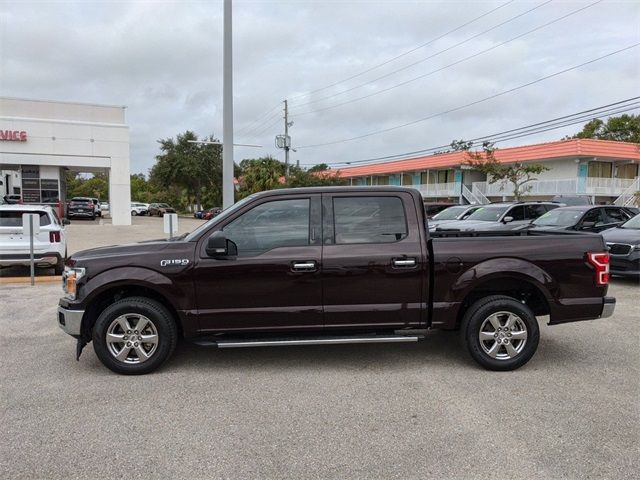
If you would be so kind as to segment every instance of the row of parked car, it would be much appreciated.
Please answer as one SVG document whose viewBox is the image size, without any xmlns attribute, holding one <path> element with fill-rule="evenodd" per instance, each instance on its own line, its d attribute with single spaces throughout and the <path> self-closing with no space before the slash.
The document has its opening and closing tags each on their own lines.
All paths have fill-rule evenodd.
<svg viewBox="0 0 640 480">
<path fill-rule="evenodd" d="M 615 275 L 640 277 L 640 209 L 634 207 L 610 205 L 579 205 L 567 206 L 554 202 L 510 202 L 481 205 L 456 205 L 448 207 L 433 216 L 429 221 L 429 232 L 435 234 L 442 232 L 477 232 L 527 230 L 546 231 L 565 231 L 579 233 L 601 233 L 608 247 L 610 254 L 610 272 Z"/>
</svg>

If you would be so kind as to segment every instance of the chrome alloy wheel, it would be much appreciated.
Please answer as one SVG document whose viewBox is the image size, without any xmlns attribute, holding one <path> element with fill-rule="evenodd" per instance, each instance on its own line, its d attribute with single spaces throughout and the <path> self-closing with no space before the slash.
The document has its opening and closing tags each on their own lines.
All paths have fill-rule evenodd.
<svg viewBox="0 0 640 480">
<path fill-rule="evenodd" d="M 156 328 L 152 321 L 143 315 L 135 313 L 121 315 L 112 322 L 107 330 L 106 337 L 107 348 L 111 355 L 118 360 L 124 363 L 131 364 L 137 364 L 142 363 L 151 358 L 157 349 L 159 336 Z"/>
<path fill-rule="evenodd" d="M 507 311 L 500 311 L 493 314 L 486 318 L 482 324 L 479 333 L 480 344 L 484 352 L 491 357 L 497 360 L 511 360 L 523 351 L 527 340 L 528 334 L 525 322 L 519 316 Z"/>
</svg>

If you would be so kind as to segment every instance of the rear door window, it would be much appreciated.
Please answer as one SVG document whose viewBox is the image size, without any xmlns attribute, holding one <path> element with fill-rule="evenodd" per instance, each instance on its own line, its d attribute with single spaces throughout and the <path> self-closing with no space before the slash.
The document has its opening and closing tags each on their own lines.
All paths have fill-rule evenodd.
<svg viewBox="0 0 640 480">
<path fill-rule="evenodd" d="M 627 221 L 629 218 L 621 209 L 617 208 L 605 208 L 605 223 L 618 223 Z"/>
<path fill-rule="evenodd" d="M 534 220 L 546 213 L 547 209 L 541 204 L 534 204 L 530 205 L 526 205 L 525 210 L 526 220 Z"/>
<path fill-rule="evenodd" d="M 402 240 L 408 235 L 407 221 L 402 200 L 398 197 L 392 196 L 366 197 L 334 197 L 333 202 L 335 233 L 335 244 L 391 243 Z"/>
</svg>

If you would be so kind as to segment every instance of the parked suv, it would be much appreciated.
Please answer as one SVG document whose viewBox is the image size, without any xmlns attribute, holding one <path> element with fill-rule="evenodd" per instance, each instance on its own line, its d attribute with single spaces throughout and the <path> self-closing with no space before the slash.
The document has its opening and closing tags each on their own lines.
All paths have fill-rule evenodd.
<svg viewBox="0 0 640 480">
<path fill-rule="evenodd" d="M 99 217 L 102 217 L 102 212 L 101 205 L 99 199 L 95 198 L 91 198 L 89 199 L 93 202 L 95 215 Z"/>
<path fill-rule="evenodd" d="M 558 208 L 548 212 L 532 222 L 530 227 L 539 230 L 573 230 L 589 232 L 598 232 L 618 226 L 625 222 L 634 216 L 633 212 L 627 208 L 613 205 L 603 206 L 575 206 Z"/>
<path fill-rule="evenodd" d="M 71 219 L 72 218 L 79 217 L 90 218 L 94 220 L 96 216 L 96 206 L 92 198 L 84 197 L 75 197 L 71 199 L 68 205 L 67 212 L 67 218 Z"/>
<path fill-rule="evenodd" d="M 132 202 L 131 205 L 131 215 L 134 216 L 143 215 L 147 215 L 148 211 L 148 207 L 146 204 L 142 203 Z"/>
<path fill-rule="evenodd" d="M 176 213 L 175 209 L 165 203 L 153 203 L 149 205 L 148 212 L 148 216 L 157 216 L 162 217 L 166 213 Z"/>
<path fill-rule="evenodd" d="M 498 203 L 485 205 L 481 208 L 477 210 L 471 215 L 465 221 L 455 225 L 456 229 L 467 231 L 506 230 L 514 230 L 530 223 L 534 220 L 551 210 L 560 207 L 560 204 L 549 202 L 514 202 L 510 203 Z"/>
<path fill-rule="evenodd" d="M 34 236 L 34 258 L 36 267 L 54 267 L 56 275 L 61 275 L 64 269 L 64 261 L 67 255 L 66 242 L 66 235 L 63 223 L 59 219 L 54 210 L 49 206 L 25 205 L 1 205 L 0 210 L 0 267 L 6 267 L 15 265 L 30 266 L 30 240 L 23 232 L 22 217 L 23 213 L 34 213 L 40 216 L 40 233 Z"/>
</svg>

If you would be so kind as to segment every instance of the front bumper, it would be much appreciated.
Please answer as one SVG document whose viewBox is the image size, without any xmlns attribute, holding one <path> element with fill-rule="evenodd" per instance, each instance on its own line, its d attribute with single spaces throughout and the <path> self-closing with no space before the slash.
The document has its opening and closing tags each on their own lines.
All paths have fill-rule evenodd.
<svg viewBox="0 0 640 480">
<path fill-rule="evenodd" d="M 69 310 L 59 305 L 57 315 L 58 326 L 66 333 L 72 336 L 76 337 L 80 336 L 82 320 L 85 312 L 84 310 Z"/>
<path fill-rule="evenodd" d="M 613 297 L 604 297 L 603 302 L 603 308 L 599 318 L 607 318 L 612 316 L 614 312 L 616 303 L 616 299 Z"/>
</svg>

